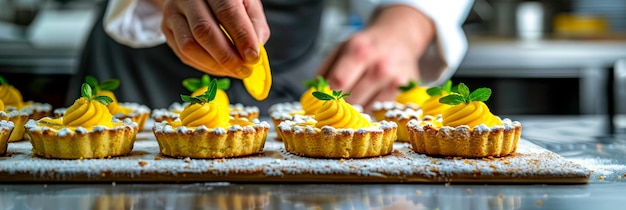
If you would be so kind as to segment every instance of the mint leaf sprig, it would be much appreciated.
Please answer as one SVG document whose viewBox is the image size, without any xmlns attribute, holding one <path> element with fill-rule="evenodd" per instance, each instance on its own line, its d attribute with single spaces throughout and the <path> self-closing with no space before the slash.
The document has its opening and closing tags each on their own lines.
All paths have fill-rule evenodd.
<svg viewBox="0 0 626 210">
<path fill-rule="evenodd" d="M 95 77 L 89 75 L 85 77 L 85 83 L 86 83 L 92 87 L 92 94 L 94 95 L 100 91 L 101 90 L 113 91 L 117 89 L 119 87 L 120 81 L 116 79 L 110 79 L 99 82 L 98 81 Z"/>
<path fill-rule="evenodd" d="M 468 103 L 472 101 L 487 101 L 492 93 L 491 89 L 487 88 L 479 88 L 471 92 L 470 92 L 468 87 L 464 83 L 460 83 L 457 87 L 457 90 L 446 96 L 439 99 L 440 103 L 451 105 L 455 105 L 463 103 Z"/>
<path fill-rule="evenodd" d="M 329 85 L 328 81 L 323 78 L 323 77 L 318 75 L 315 80 L 309 80 L 304 83 L 305 87 L 309 88 L 313 88 L 318 91 L 320 91 L 329 86 Z"/>
<path fill-rule="evenodd" d="M 197 103 L 202 104 L 213 101 L 215 99 L 217 92 L 218 87 L 217 83 L 218 83 L 216 79 L 212 79 L 209 84 L 207 91 L 201 95 L 194 97 L 187 95 L 182 95 L 181 93 L 181 98 L 183 102 Z"/>
<path fill-rule="evenodd" d="M 0 76 L 0 85 L 9 85 L 8 81 L 4 78 L 5 77 Z"/>
<path fill-rule="evenodd" d="M 312 92 L 312 95 L 316 98 L 320 100 L 326 101 L 333 100 L 338 100 L 347 97 L 351 95 L 351 93 L 345 93 L 345 94 L 340 90 L 338 91 L 333 91 L 331 96 L 328 94 L 320 91 L 316 91 Z"/>
<path fill-rule="evenodd" d="M 83 83 L 81 87 L 81 96 L 86 98 L 89 100 L 94 100 L 99 102 L 105 105 L 107 105 L 113 102 L 113 101 L 110 97 L 106 96 L 95 96 L 90 84 L 86 83 Z"/>
<path fill-rule="evenodd" d="M 441 86 L 440 87 L 438 86 L 432 87 L 426 90 L 427 94 L 430 96 L 438 96 L 442 95 L 444 91 L 449 93 L 452 92 L 453 92 L 452 87 L 452 82 L 453 81 L 449 80 Z"/>
<path fill-rule="evenodd" d="M 422 82 L 421 81 L 417 81 L 411 80 L 407 85 L 401 86 L 397 88 L 402 92 L 406 92 L 422 84 Z"/>
<path fill-rule="evenodd" d="M 211 84 L 211 79 L 209 75 L 205 74 L 199 79 L 197 78 L 189 78 L 182 80 L 182 84 L 185 88 L 191 92 L 193 92 L 203 87 L 207 87 Z M 217 79 L 217 88 L 223 90 L 227 90 L 230 86 L 230 80 L 227 78 Z"/>
</svg>

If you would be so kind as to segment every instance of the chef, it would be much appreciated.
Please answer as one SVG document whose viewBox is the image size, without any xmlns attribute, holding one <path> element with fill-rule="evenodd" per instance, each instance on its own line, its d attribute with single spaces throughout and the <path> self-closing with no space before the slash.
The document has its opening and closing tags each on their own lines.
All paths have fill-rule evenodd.
<svg viewBox="0 0 626 210">
<path fill-rule="evenodd" d="M 442 1 L 420 0 L 353 0 L 350 5 L 366 23 L 364 28 L 353 34 L 329 54 L 320 50 L 320 23 L 326 2 L 318 0 L 207 0 L 110 0 L 103 3 L 101 17 L 94 26 L 85 45 L 77 74 L 73 79 L 68 101 L 77 98 L 78 86 L 88 74 L 100 79 L 120 79 L 121 85 L 115 93 L 119 101 L 144 103 L 152 108 L 164 108 L 175 102 L 180 102 L 180 94 L 189 94 L 181 84 L 182 79 L 200 76 L 207 73 L 215 77 L 231 77 L 231 86 L 228 91 L 231 102 L 258 106 L 263 116 L 272 104 L 297 100 L 304 91 L 303 81 L 311 79 L 316 75 L 321 75 L 328 79 L 333 89 L 352 93 L 347 101 L 367 108 L 375 101 L 394 99 L 398 86 L 405 84 L 410 80 L 421 80 L 426 85 L 439 84 L 450 78 L 461 61 L 468 46 L 461 27 L 471 5 L 471 0 Z M 257 101 L 247 93 L 240 79 L 249 75 L 251 70 L 244 64 L 256 62 L 259 58 L 259 43 L 263 43 L 268 53 L 273 79 L 273 85 L 267 100 Z M 220 29 L 220 25 L 231 35 L 232 43 Z"/>
</svg>

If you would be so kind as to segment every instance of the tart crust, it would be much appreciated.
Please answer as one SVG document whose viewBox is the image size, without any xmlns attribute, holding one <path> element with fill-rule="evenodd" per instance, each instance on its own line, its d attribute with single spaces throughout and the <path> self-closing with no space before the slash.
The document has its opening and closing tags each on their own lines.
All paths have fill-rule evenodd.
<svg viewBox="0 0 626 210">
<path fill-rule="evenodd" d="M 295 121 L 288 120 L 280 123 L 277 130 L 281 133 L 286 150 L 291 153 L 301 156 L 320 158 L 363 158 L 380 156 L 390 154 L 393 148 L 393 144 L 397 137 L 396 136 L 397 125 L 393 122 L 382 121 L 377 123 L 373 123 L 372 127 L 364 129 L 338 129 L 328 126 L 317 128 L 310 124 L 302 124 Z"/>
<path fill-rule="evenodd" d="M 404 110 L 390 110 L 385 113 L 385 120 L 388 121 L 394 122 L 398 125 L 397 132 L 397 141 L 402 142 L 409 142 L 407 127 L 408 122 L 413 119 L 420 120 L 423 113 L 421 109 L 417 110 L 411 109 L 406 109 Z"/>
<path fill-rule="evenodd" d="M 160 151 L 162 154 L 173 157 L 208 158 L 219 158 L 236 157 L 250 155 L 258 153 L 263 150 L 270 126 L 267 122 L 260 122 L 257 120 L 253 120 L 253 125 L 242 126 L 236 125 L 230 127 L 226 129 L 220 128 L 207 128 L 204 126 L 200 126 L 193 129 L 184 126 L 172 127 L 172 123 L 165 121 L 156 124 L 153 128 L 153 132 L 159 145 Z"/>
<path fill-rule="evenodd" d="M 123 124 L 112 128 L 108 128 L 101 126 L 96 126 L 91 130 L 86 130 L 85 128 L 79 127 L 73 130 L 68 128 L 56 129 L 46 126 L 44 120 L 50 118 L 42 118 L 40 121 L 30 120 L 26 123 L 25 127 L 27 131 L 26 134 L 30 136 L 30 141 L 33 147 L 32 152 L 39 156 L 47 158 L 68 159 L 107 158 L 117 156 L 126 155 L 130 153 L 132 149 L 138 129 L 137 124 L 129 119 L 124 119 Z"/>
<path fill-rule="evenodd" d="M 421 123 L 415 119 L 408 122 L 409 141 L 414 151 L 418 153 L 434 156 L 465 157 L 469 158 L 492 157 L 497 157 L 510 155 L 516 151 L 519 139 L 521 135 L 522 127 L 521 123 L 517 121 L 512 121 L 509 119 L 502 119 L 503 126 L 494 126 L 490 128 L 482 124 L 471 129 L 466 125 L 454 127 L 444 126 L 440 128 L 434 126 L 428 123 Z"/>
<path fill-rule="evenodd" d="M 9 138 L 14 128 L 15 127 L 13 122 L 5 120 L 1 120 L 0 123 L 0 155 L 4 155 L 6 152 L 8 146 Z"/>
<path fill-rule="evenodd" d="M 15 142 L 23 140 L 24 140 L 28 137 L 25 134 L 25 130 L 24 126 L 29 119 L 30 114 L 29 111 L 26 111 L 22 110 L 20 111 L 12 111 L 8 113 L 1 111 L 0 112 L 0 120 L 5 120 L 13 122 L 14 126 L 13 130 L 10 134 L 10 136 L 8 140 L 10 142 Z"/>
<path fill-rule="evenodd" d="M 139 131 L 143 131 L 145 127 L 145 123 L 150 116 L 150 112 L 151 110 L 147 106 L 136 103 L 128 102 L 119 102 L 119 105 L 127 108 L 132 110 L 132 112 L 126 115 L 120 114 L 114 114 L 113 116 L 118 119 L 122 120 L 126 118 L 130 118 L 132 121 L 137 123 Z"/>
<path fill-rule="evenodd" d="M 394 101 L 376 101 L 372 106 L 372 114 L 375 120 L 378 121 L 385 120 L 385 116 L 388 111 L 393 110 L 407 110 L 409 109 L 417 111 L 422 109 L 417 105 L 411 103 L 409 104 L 402 104 L 398 102 Z"/>
</svg>

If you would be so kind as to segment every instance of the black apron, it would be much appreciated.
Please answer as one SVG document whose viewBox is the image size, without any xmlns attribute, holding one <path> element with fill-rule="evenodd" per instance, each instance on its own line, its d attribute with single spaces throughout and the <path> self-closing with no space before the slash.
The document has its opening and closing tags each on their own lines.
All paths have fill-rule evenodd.
<svg viewBox="0 0 626 210">
<path fill-rule="evenodd" d="M 182 86 L 182 80 L 192 77 L 198 78 L 205 74 L 186 65 L 179 60 L 167 44 L 160 45 L 148 48 L 132 48 L 118 43 L 108 36 L 105 32 L 102 25 L 102 18 L 98 19 L 92 30 L 83 50 L 77 73 L 72 79 L 67 100 L 68 107 L 80 94 L 80 86 L 86 75 L 92 75 L 100 80 L 111 79 L 119 79 L 121 83 L 115 93 L 119 102 L 134 102 L 146 105 L 152 108 L 166 108 L 174 102 L 182 102 L 180 98 L 181 93 L 187 95 L 191 93 Z M 272 104 L 297 100 L 304 91 L 303 81 L 312 78 L 321 60 L 321 54 L 317 42 L 324 1 L 314 0 L 263 0 L 263 4 L 266 16 L 271 32 L 271 37 L 265 45 L 271 65 L 273 80 L 272 88 L 267 99 L 263 101 L 257 101 L 248 94 L 240 80 L 231 78 L 231 87 L 227 90 L 231 103 L 240 103 L 259 107 L 262 116 L 267 116 L 267 110 Z M 102 4 L 101 17 L 105 12 L 106 0 Z"/>
</svg>

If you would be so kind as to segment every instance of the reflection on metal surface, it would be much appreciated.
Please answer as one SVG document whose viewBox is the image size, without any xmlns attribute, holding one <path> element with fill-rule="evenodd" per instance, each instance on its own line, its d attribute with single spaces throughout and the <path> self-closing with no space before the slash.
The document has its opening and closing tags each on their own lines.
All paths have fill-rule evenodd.
<svg viewBox="0 0 626 210">
<path fill-rule="evenodd" d="M 582 199 L 596 199 L 598 195 L 610 200 L 611 195 L 602 192 L 614 192 L 618 187 L 622 188 L 626 185 L 615 186 L 613 190 L 590 188 L 584 185 L 466 185 L 432 184 L 421 185 L 405 184 L 372 184 L 354 185 L 338 184 L 334 185 L 318 184 L 305 185 L 297 184 L 238 184 L 214 186 L 210 184 L 198 183 L 194 184 L 150 184 L 82 185 L 78 184 L 48 185 L 1 185 L 0 209 L 152 209 L 315 209 L 490 209 L 496 210 L 511 209 L 525 209 L 541 207 L 548 209 L 565 206 L 576 207 Z M 590 203 L 582 205 L 589 207 Z"/>
</svg>

